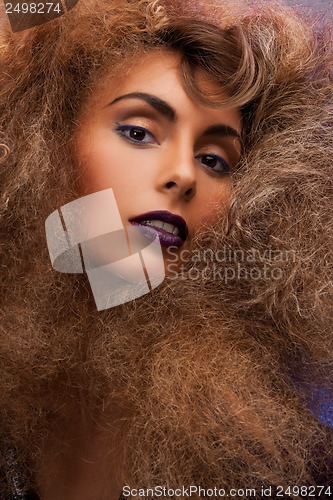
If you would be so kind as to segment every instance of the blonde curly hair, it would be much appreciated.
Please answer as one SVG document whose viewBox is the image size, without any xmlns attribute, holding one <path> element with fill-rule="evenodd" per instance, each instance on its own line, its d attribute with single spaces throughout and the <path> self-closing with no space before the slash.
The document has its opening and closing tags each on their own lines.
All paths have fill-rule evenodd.
<svg viewBox="0 0 333 500">
<path fill-rule="evenodd" d="M 46 24 L 16 34 L 4 26 L 0 47 L 0 145 L 6 153 L 0 156 L 1 333 L 0 430 L 4 451 L 0 465 L 6 469 L 7 449 L 15 449 L 17 462 L 26 475 L 26 483 L 33 486 L 50 436 L 68 445 L 78 399 L 81 410 L 97 421 L 112 399 L 131 411 L 118 440 L 126 470 L 123 478 L 133 484 L 195 484 L 231 487 L 289 484 L 316 484 L 332 480 L 329 464 L 333 449 L 331 432 L 309 412 L 317 386 L 333 386 L 332 284 L 333 110 L 332 87 L 332 38 L 328 29 L 314 25 L 277 1 L 263 2 L 147 0 L 81 0 L 69 14 Z M 96 85 L 106 74 L 124 72 L 134 57 L 159 46 L 180 52 L 183 87 L 196 100 L 215 107 L 238 106 L 244 119 L 242 159 L 232 177 L 233 197 L 227 215 L 217 207 L 216 221 L 196 238 L 192 248 L 199 253 L 209 248 L 214 256 L 222 247 L 230 249 L 229 258 L 208 263 L 224 276 L 226 268 L 238 271 L 237 252 L 242 256 L 242 275 L 228 283 L 222 279 L 193 280 L 190 273 L 202 276 L 208 262 L 191 260 L 180 279 L 167 281 L 150 295 L 111 311 L 95 312 L 85 277 L 61 275 L 52 271 L 45 246 L 44 221 L 52 211 L 78 196 L 75 157 L 71 140 L 86 101 Z M 221 84 L 221 95 L 206 95 L 194 76 L 199 67 Z M 279 269 L 278 279 L 267 279 L 263 271 Z M 257 278 L 250 274 L 254 253 Z"/>
</svg>

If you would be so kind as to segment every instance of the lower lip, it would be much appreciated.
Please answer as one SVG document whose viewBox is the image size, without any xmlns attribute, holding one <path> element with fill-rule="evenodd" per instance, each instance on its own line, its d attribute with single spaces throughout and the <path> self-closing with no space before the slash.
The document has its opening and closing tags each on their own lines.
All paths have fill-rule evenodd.
<svg viewBox="0 0 333 500">
<path fill-rule="evenodd" d="M 158 235 L 161 246 L 167 248 L 173 246 L 180 247 L 186 242 L 178 236 L 168 233 L 159 228 L 155 228 L 155 227 L 142 224 L 135 222 L 130 222 L 130 224 L 134 225 L 142 232 L 144 236 L 151 240 L 155 240 L 157 234 Z"/>
</svg>

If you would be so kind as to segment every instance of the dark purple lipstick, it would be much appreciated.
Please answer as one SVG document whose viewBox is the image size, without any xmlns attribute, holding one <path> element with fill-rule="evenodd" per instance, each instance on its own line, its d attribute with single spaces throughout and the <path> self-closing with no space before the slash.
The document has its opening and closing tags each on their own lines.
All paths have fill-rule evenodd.
<svg viewBox="0 0 333 500">
<path fill-rule="evenodd" d="M 129 220 L 130 224 L 137 226 L 138 228 L 149 240 L 154 240 L 158 234 L 161 247 L 167 247 L 174 246 L 179 247 L 183 245 L 188 236 L 188 229 L 185 220 L 180 216 L 167 211 L 152 211 L 140 215 Z"/>
</svg>

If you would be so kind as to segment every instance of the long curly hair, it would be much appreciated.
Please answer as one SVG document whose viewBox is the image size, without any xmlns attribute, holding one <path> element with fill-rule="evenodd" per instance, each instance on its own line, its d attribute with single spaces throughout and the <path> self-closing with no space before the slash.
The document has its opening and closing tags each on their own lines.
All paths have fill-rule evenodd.
<svg viewBox="0 0 333 500">
<path fill-rule="evenodd" d="M 204 2 L 165 0 L 81 0 L 71 12 L 51 22 L 16 34 L 4 25 L 0 40 L 0 286 L 1 292 L 0 353 L 0 428 L 2 453 L 0 467 L 8 467 L 8 450 L 13 450 L 27 486 L 36 486 L 38 473 L 58 455 L 72 449 L 71 434 L 82 414 L 109 435 L 124 467 L 119 470 L 122 480 L 132 485 L 217 485 L 222 488 L 269 485 L 312 484 L 333 480 L 330 466 L 333 450 L 331 431 L 314 416 L 318 390 L 333 387 L 332 282 L 333 117 L 332 80 L 333 57 L 331 29 L 305 19 L 279 2 L 222 1 Z M 44 237 L 44 220 L 53 210 L 78 197 L 78 183 L 73 135 L 90 93 L 103 78 L 126 71 L 142 53 L 165 46 L 182 54 L 181 73 L 185 89 L 194 100 L 216 107 L 239 106 L 244 120 L 242 157 L 232 177 L 233 194 L 228 212 L 217 206 L 215 222 L 205 228 L 193 239 L 192 253 L 176 278 L 169 277 L 153 293 L 110 311 L 96 312 L 85 277 L 64 275 L 52 271 Z M 200 67 L 221 85 L 221 94 L 208 95 L 199 85 L 195 75 Z M 114 403 L 127 411 L 117 435 L 106 416 Z M 4 483 L 2 497 L 9 493 Z"/>
</svg>

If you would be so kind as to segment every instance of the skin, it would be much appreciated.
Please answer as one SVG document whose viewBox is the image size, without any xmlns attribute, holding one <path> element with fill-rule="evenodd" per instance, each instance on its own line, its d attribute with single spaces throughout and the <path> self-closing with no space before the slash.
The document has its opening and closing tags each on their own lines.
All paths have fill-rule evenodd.
<svg viewBox="0 0 333 500">
<path fill-rule="evenodd" d="M 103 433 L 91 429 L 82 418 L 72 430 L 71 443 L 73 447 L 65 456 L 53 461 L 51 466 L 47 465 L 38 479 L 39 484 L 38 493 L 41 500 L 57 500 L 61 499 L 80 500 L 118 500 L 123 486 L 118 479 L 119 464 L 117 459 L 119 455 L 110 442 Z M 113 426 L 116 426 L 119 413 L 115 410 L 113 414 Z"/>
<path fill-rule="evenodd" d="M 75 139 L 76 154 L 80 165 L 80 189 L 83 196 L 112 187 L 125 228 L 130 219 L 152 210 L 164 210 L 180 215 L 185 219 L 189 233 L 186 244 L 174 251 L 179 254 L 189 243 L 198 229 L 215 215 L 217 205 L 228 206 L 231 193 L 230 173 L 240 159 L 241 141 L 237 136 L 241 134 L 241 115 L 238 109 L 219 109 L 202 105 L 192 100 L 183 89 L 179 73 L 180 56 L 176 53 L 163 49 L 151 51 L 130 65 L 130 70 L 120 77 L 102 84 L 93 92 L 81 118 Z M 211 92 L 221 87 L 198 69 L 199 84 Z M 162 100 L 165 105 L 151 103 L 152 98 Z M 165 264 L 168 259 L 167 249 L 163 248 Z"/>
</svg>

